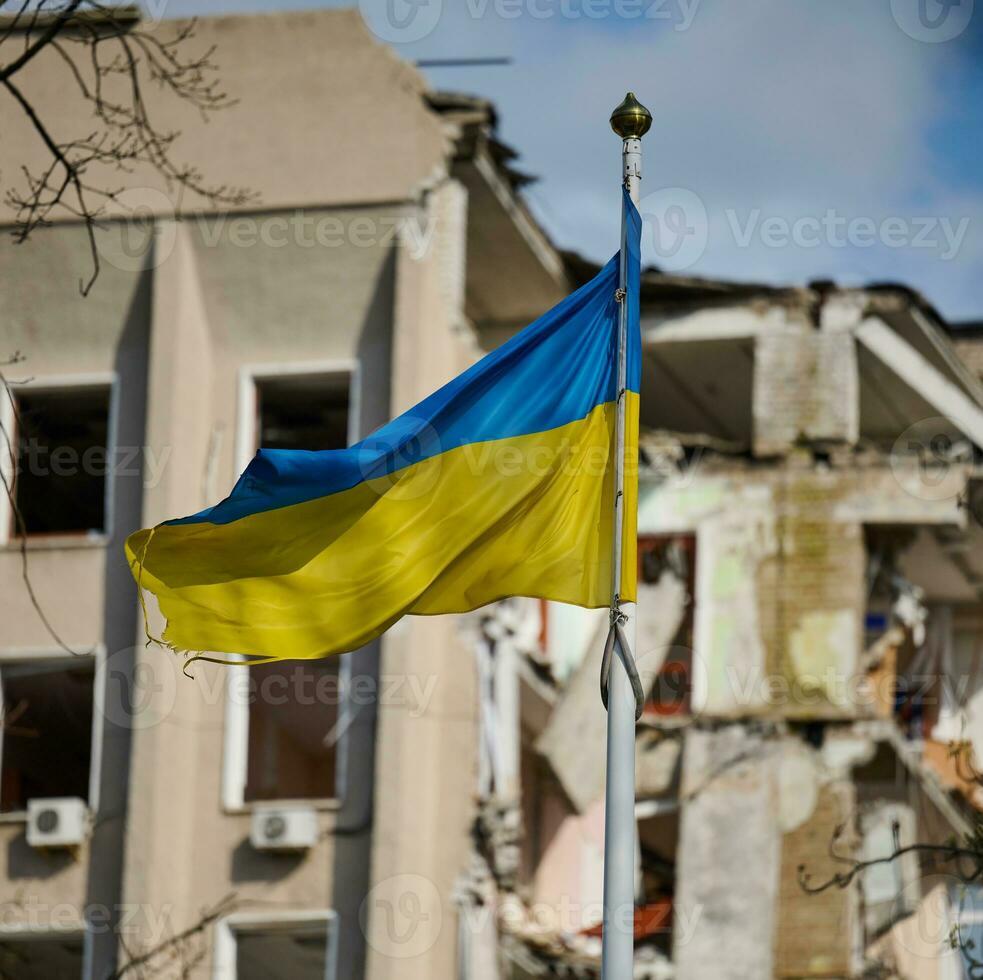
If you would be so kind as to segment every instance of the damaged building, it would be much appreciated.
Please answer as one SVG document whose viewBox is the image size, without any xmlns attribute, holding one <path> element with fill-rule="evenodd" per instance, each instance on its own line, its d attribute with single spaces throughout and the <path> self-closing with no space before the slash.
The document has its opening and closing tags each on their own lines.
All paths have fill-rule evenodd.
<svg viewBox="0 0 983 980">
<path fill-rule="evenodd" d="M 978 465 L 983 428 L 982 346 L 978 333 L 952 331 L 921 298 L 903 287 L 768 289 L 649 274 L 643 280 L 643 371 L 640 468 L 638 659 L 648 698 L 636 740 L 637 847 L 636 977 L 710 978 L 903 977 L 948 980 L 966 977 L 983 923 L 980 896 L 943 849 L 973 833 L 981 804 L 969 750 L 983 750 L 983 630 L 979 603 L 983 561 Z M 476 643 L 484 684 L 485 757 L 470 902 L 498 909 L 498 935 L 470 939 L 471 977 L 497 941 L 497 977 L 597 977 L 602 880 L 605 717 L 597 689 L 606 615 L 516 600 L 484 616 Z M 860 874 L 848 874 L 858 861 L 875 862 Z"/>
</svg>

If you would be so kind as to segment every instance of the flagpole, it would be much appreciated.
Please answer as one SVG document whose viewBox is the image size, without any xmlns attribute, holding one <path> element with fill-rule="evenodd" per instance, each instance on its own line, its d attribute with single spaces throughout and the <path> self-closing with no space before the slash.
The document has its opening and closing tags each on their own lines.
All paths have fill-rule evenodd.
<svg viewBox="0 0 983 980">
<path fill-rule="evenodd" d="M 602 980 L 630 980 L 633 975 L 636 826 L 635 815 L 635 748 L 636 698 L 624 661 L 632 656 L 636 645 L 636 603 L 620 602 L 624 515 L 625 450 L 628 320 L 627 209 L 623 203 L 619 284 L 618 387 L 615 457 L 615 493 L 612 624 L 620 621 L 622 634 L 631 650 L 621 650 L 612 659 L 607 684 L 607 763 L 606 768 Z M 651 125 L 651 114 L 629 93 L 611 116 L 611 127 L 623 140 L 623 182 L 632 201 L 638 206 L 641 175 L 641 138 Z"/>
</svg>

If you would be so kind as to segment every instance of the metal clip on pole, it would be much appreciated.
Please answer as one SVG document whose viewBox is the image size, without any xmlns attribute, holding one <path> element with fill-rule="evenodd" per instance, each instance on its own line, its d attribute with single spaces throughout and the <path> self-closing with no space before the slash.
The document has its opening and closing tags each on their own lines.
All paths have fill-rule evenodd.
<svg viewBox="0 0 983 980">
<path fill-rule="evenodd" d="M 601 698 L 606 711 L 608 706 L 608 692 L 610 672 L 614 648 L 618 648 L 620 658 L 629 678 L 635 699 L 635 721 L 639 720 L 642 714 L 645 700 L 644 690 L 637 669 L 636 663 L 621 624 L 622 614 L 613 608 L 611 618 L 611 624 L 607 637 L 601 664 L 600 681 Z"/>
</svg>

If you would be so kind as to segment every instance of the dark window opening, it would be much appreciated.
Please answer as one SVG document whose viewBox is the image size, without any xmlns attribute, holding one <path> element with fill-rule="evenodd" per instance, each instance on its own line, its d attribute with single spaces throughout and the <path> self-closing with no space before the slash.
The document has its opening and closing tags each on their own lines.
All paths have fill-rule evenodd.
<svg viewBox="0 0 983 980">
<path fill-rule="evenodd" d="M 664 716 L 689 715 L 691 708 L 694 633 L 696 609 L 696 539 L 694 535 L 659 535 L 639 538 L 638 546 L 639 562 L 639 579 L 641 583 L 656 584 L 665 573 L 673 574 L 684 583 L 688 599 L 682 621 L 655 679 L 645 709 L 646 714 Z"/>
<path fill-rule="evenodd" d="M 15 492 L 17 508 L 23 521 L 23 528 L 13 519 L 12 534 L 38 534 L 100 532 L 106 529 L 106 483 L 108 467 L 108 439 L 110 387 L 75 387 L 56 391 L 20 391 L 16 394 L 18 461 Z"/>
<path fill-rule="evenodd" d="M 679 816 L 676 807 L 668 805 L 657 815 L 640 820 L 638 826 L 641 866 L 641 889 L 635 914 L 635 929 L 636 945 L 650 945 L 667 959 L 671 954 L 674 902 L 676 879 L 676 860 L 679 830 Z"/>
<path fill-rule="evenodd" d="M 250 700 L 248 720 L 248 752 L 244 801 L 333 798 L 336 794 L 335 786 L 338 742 L 343 734 L 339 721 L 340 684 L 339 673 L 340 659 L 334 657 L 312 662 L 281 662 L 250 667 Z"/>
<path fill-rule="evenodd" d="M 236 933 L 236 980 L 323 980 L 327 974 L 329 931 L 327 922 L 252 929 Z"/>
<path fill-rule="evenodd" d="M 91 746 L 93 719 L 94 665 L 90 657 L 73 661 L 38 661 L 0 665 L 0 690 L 3 706 L 2 752 L 0 756 L 0 812 L 18 812 L 26 809 L 29 800 L 57 797 L 77 797 L 88 800 L 91 763 Z"/>
<path fill-rule="evenodd" d="M 84 944 L 82 935 L 54 935 L 48 936 L 37 936 L 12 938 L 4 937 L 0 943 L 0 976 L 6 980 L 77 980 L 82 977 L 84 958 Z"/>
<path fill-rule="evenodd" d="M 273 378 L 257 381 L 256 390 L 258 446 L 267 449 L 324 450 L 345 448 L 349 442 L 349 416 L 350 380 L 348 375 L 304 375 Z"/>
</svg>

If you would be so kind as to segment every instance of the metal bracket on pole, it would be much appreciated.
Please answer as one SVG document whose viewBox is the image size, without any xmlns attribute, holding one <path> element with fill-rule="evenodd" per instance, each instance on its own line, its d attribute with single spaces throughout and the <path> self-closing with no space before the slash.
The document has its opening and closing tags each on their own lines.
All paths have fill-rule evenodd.
<svg viewBox="0 0 983 980">
<path fill-rule="evenodd" d="M 612 619 L 603 654 L 600 675 L 600 687 L 602 703 L 607 711 L 608 705 L 608 693 L 611 665 L 615 648 L 630 680 L 635 701 L 635 720 L 638 721 L 642 715 L 645 701 L 645 693 L 637 670 L 637 666 L 623 629 L 621 620 L 622 614 L 612 611 Z"/>
</svg>

